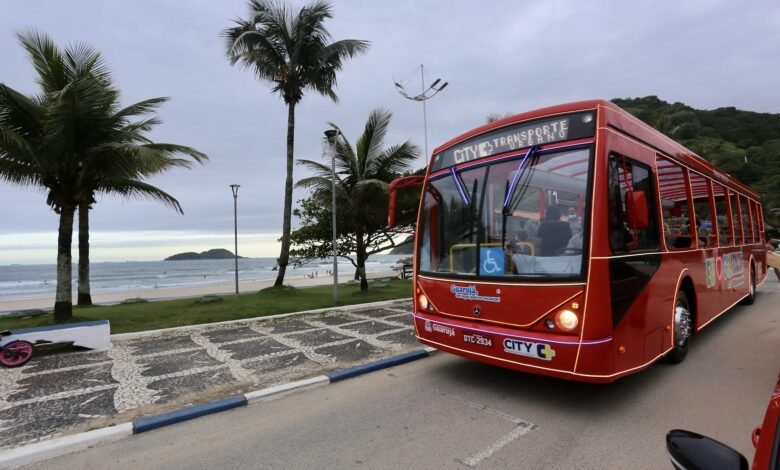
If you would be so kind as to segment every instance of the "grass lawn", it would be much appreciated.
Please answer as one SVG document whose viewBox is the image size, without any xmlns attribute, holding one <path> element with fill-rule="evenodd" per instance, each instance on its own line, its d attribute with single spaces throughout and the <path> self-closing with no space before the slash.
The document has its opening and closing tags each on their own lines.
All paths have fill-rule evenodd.
<svg viewBox="0 0 780 470">
<path fill-rule="evenodd" d="M 121 305 L 80 307 L 74 306 L 72 322 L 109 320 L 112 334 L 217 322 L 332 307 L 332 285 L 303 288 L 285 287 L 281 289 L 269 288 L 256 293 L 223 296 L 223 302 L 203 304 L 196 303 L 197 298 L 181 299 Z M 411 298 L 411 282 L 407 280 L 394 280 L 386 282 L 369 282 L 369 292 L 362 295 L 357 284 L 339 285 L 339 306 L 395 299 Z M 54 325 L 51 314 L 27 319 L 0 319 L 0 330 Z"/>
</svg>

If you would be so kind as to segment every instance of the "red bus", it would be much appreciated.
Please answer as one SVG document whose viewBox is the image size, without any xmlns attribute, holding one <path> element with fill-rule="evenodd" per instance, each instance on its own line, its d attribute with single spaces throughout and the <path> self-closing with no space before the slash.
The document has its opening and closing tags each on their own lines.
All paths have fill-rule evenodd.
<svg viewBox="0 0 780 470">
<path fill-rule="evenodd" d="M 664 357 L 678 363 L 684 358 L 693 335 L 739 302 L 753 303 L 756 285 L 765 281 L 767 271 L 761 196 L 701 158 L 608 101 L 596 100 L 564 104 L 516 115 L 460 135 L 435 150 L 424 178 L 396 180 L 391 186 L 391 226 L 394 215 L 394 189 L 416 182 L 423 185 L 415 234 L 413 304 L 415 334 L 420 342 L 446 352 L 486 363 L 532 373 L 586 382 L 609 382 L 641 370 Z"/>
</svg>

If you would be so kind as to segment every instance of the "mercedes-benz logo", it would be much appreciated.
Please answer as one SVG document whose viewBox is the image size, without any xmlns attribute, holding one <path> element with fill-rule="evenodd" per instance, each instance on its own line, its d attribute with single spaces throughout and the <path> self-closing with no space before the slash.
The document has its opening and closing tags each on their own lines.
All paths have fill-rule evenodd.
<svg viewBox="0 0 780 470">
<path fill-rule="evenodd" d="M 475 306 L 474 308 L 473 306 L 473 313 L 475 316 L 479 316 L 481 312 L 481 310 L 479 306 Z"/>
</svg>

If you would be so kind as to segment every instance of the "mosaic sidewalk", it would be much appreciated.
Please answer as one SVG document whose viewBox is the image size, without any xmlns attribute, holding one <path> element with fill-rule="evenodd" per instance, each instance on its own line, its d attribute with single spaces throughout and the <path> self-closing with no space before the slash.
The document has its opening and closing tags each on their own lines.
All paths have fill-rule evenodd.
<svg viewBox="0 0 780 470">
<path fill-rule="evenodd" d="M 114 342 L 112 351 L 103 352 L 75 352 L 36 356 L 25 366 L 14 369 L 0 369 L 0 449 L 11 448 L 60 435 L 127 421 L 129 416 L 158 413 L 192 403 L 225 397 L 225 393 L 241 393 L 309 377 L 395 355 L 420 348 L 414 337 L 410 315 L 411 303 L 405 300 L 374 307 L 363 305 L 277 319 L 262 319 L 234 324 L 212 324 L 186 330 Z"/>
</svg>

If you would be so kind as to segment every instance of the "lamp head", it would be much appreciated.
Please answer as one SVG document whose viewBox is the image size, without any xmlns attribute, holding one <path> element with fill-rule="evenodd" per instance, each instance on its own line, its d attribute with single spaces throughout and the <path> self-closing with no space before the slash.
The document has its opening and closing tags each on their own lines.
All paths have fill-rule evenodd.
<svg viewBox="0 0 780 470">
<path fill-rule="evenodd" d="M 339 131 L 335 129 L 329 129 L 325 131 L 324 132 L 324 133 L 329 143 L 333 144 L 335 141 L 336 137 L 339 133 Z"/>
</svg>

